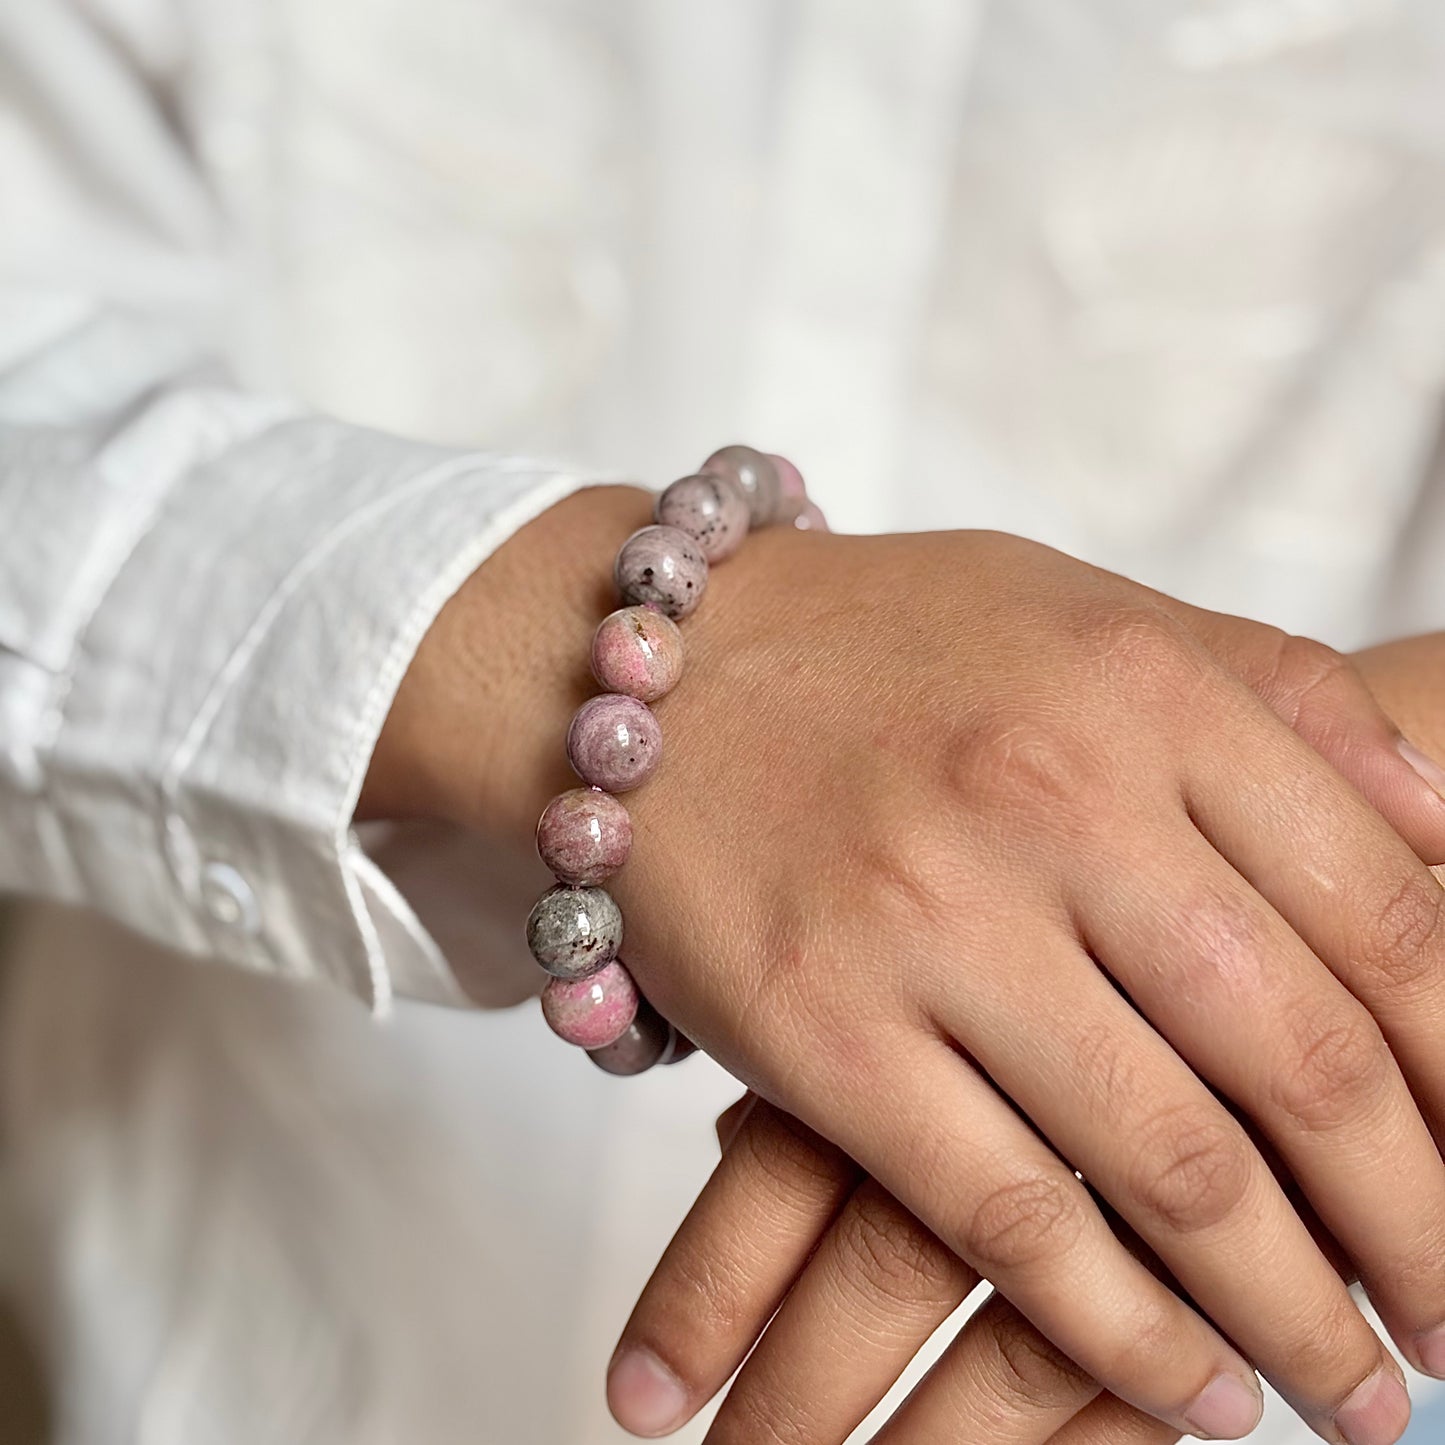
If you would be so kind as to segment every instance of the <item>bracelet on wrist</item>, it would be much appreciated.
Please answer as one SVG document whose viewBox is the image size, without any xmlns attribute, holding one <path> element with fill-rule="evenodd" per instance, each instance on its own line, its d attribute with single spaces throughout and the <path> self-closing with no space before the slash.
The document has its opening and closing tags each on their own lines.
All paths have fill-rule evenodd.
<svg viewBox="0 0 1445 1445">
<path fill-rule="evenodd" d="M 620 908 L 602 884 L 626 863 L 632 844 L 632 819 L 617 796 L 650 779 L 662 760 L 662 732 L 651 705 L 676 687 L 684 668 L 684 641 L 677 623 L 696 610 L 705 593 L 710 568 L 737 553 L 751 530 L 779 524 L 826 531 L 822 513 L 809 501 L 801 473 L 786 459 L 734 444 L 712 454 L 697 473 L 674 482 L 657 497 L 653 523 L 627 537 L 618 552 L 613 574 L 623 606 L 602 619 L 592 639 L 592 674 L 606 691 L 585 701 L 574 715 L 565 738 L 569 761 L 584 785 L 550 800 L 537 826 L 537 851 L 558 880 L 536 903 L 527 922 L 528 946 L 549 977 L 540 999 L 545 1020 L 559 1037 L 585 1050 L 594 1063 L 610 1074 L 633 1075 L 686 1057 L 695 1047 L 646 1002 L 622 959 L 623 923 Z"/>
</svg>

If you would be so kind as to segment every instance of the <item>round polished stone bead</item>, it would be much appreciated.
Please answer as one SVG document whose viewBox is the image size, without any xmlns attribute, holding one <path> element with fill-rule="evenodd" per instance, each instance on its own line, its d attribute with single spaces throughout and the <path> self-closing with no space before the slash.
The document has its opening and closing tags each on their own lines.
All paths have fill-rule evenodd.
<svg viewBox="0 0 1445 1445">
<path fill-rule="evenodd" d="M 600 1049 L 615 1042 L 632 1024 L 639 1008 L 639 994 L 630 973 L 622 963 L 614 961 L 590 976 L 579 980 L 549 979 L 541 997 L 542 1012 L 550 1028 L 567 1043 L 589 1050 Z"/>
<path fill-rule="evenodd" d="M 612 793 L 625 792 L 640 785 L 656 770 L 662 755 L 662 734 L 656 717 L 644 703 L 632 697 L 610 692 L 587 700 L 575 713 L 568 731 L 566 745 L 570 764 L 586 784 Z"/>
<path fill-rule="evenodd" d="M 636 1017 L 626 1030 L 610 1045 L 587 1052 L 590 1059 L 606 1072 L 620 1076 L 632 1076 L 645 1072 L 664 1058 L 670 1045 L 672 1033 L 670 1025 L 644 1001 L 640 1001 Z"/>
<path fill-rule="evenodd" d="M 577 788 L 558 795 L 547 806 L 539 820 L 536 837 L 538 852 L 546 866 L 566 885 L 590 885 L 600 883 L 621 868 L 629 856 L 632 840 L 631 818 L 623 804 L 609 794 L 592 788 Z"/>
<path fill-rule="evenodd" d="M 697 1052 L 697 1045 L 673 1026 L 670 1033 L 669 1044 L 659 1062 L 664 1065 L 673 1065 L 681 1062 Z"/>
<path fill-rule="evenodd" d="M 612 692 L 627 695 L 648 703 L 658 700 L 674 687 L 682 675 L 684 660 L 683 636 L 675 623 L 661 612 L 643 605 L 618 609 L 603 620 L 593 637 L 591 658 L 593 672 L 599 683 Z"/>
<path fill-rule="evenodd" d="M 745 540 L 751 524 L 750 507 L 741 489 L 725 477 L 714 474 L 700 473 L 674 481 L 658 497 L 654 514 L 656 523 L 677 527 L 695 540 L 710 563 L 722 561 L 735 553 Z"/>
<path fill-rule="evenodd" d="M 799 469 L 788 459 L 776 454 L 768 454 L 779 476 L 780 488 L 780 503 L 777 521 L 784 522 L 793 521 L 800 515 L 808 501 L 804 479 Z"/>
<path fill-rule="evenodd" d="M 698 543 L 685 532 L 674 526 L 652 525 L 635 532 L 621 547 L 614 568 L 615 581 L 624 602 L 634 605 L 653 604 L 674 621 L 693 612 L 701 599 L 707 584 L 708 562 Z"/>
<path fill-rule="evenodd" d="M 534 906 L 527 924 L 527 941 L 534 958 L 549 974 L 562 979 L 582 979 L 615 960 L 623 937 L 623 920 L 617 904 L 605 890 L 595 887 L 572 887 L 560 885 L 546 891 Z"/>
<path fill-rule="evenodd" d="M 699 470 L 727 478 L 737 485 L 747 500 L 753 529 L 769 525 L 778 519 L 782 501 L 781 483 L 777 469 L 769 456 L 753 448 L 741 445 L 731 445 L 718 450 L 705 461 Z"/>
</svg>

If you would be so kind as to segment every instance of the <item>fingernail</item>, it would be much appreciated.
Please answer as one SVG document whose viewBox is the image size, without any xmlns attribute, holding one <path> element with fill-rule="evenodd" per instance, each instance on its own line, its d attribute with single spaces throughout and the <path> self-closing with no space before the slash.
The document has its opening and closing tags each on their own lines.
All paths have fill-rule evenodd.
<svg viewBox="0 0 1445 1445">
<path fill-rule="evenodd" d="M 617 1357 L 609 1371 L 607 1392 L 609 1406 L 617 1422 L 632 1434 L 645 1437 L 654 1437 L 669 1433 L 683 1422 L 688 1402 L 685 1387 L 651 1350 L 639 1347 L 628 1350 Z"/>
<path fill-rule="evenodd" d="M 1398 751 L 1405 760 L 1436 792 L 1445 798 L 1445 768 L 1429 757 L 1407 740 L 1402 739 L 1398 745 Z"/>
<path fill-rule="evenodd" d="M 1404 1432 L 1410 1417 L 1410 1400 L 1405 1386 L 1392 1370 L 1383 1366 L 1354 1391 L 1335 1416 L 1335 1425 L 1348 1445 L 1394 1445 Z"/>
<path fill-rule="evenodd" d="M 1420 1367 L 1425 1373 L 1440 1379 L 1445 1379 L 1445 1325 L 1417 1336 L 1415 1340 L 1416 1353 Z"/>
<path fill-rule="evenodd" d="M 1204 1439 L 1239 1439 L 1249 1434 L 1259 1422 L 1263 1409 L 1262 1394 L 1237 1376 L 1225 1374 L 1217 1377 L 1203 1390 L 1186 1412 L 1184 1418 L 1191 1434 Z"/>
</svg>

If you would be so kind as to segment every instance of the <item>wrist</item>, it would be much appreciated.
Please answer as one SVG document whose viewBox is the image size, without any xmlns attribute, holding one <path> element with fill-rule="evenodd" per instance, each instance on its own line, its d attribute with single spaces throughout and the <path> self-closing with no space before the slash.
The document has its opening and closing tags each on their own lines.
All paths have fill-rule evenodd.
<svg viewBox="0 0 1445 1445">
<path fill-rule="evenodd" d="M 632 486 L 598 486 L 577 491 L 523 527 L 478 568 L 444 607 L 418 649 L 382 730 L 358 807 L 358 818 L 422 817 L 459 823 L 516 845 L 529 847 L 537 817 L 549 797 L 575 782 L 559 742 L 574 711 L 597 688 L 588 671 L 589 642 L 598 622 L 615 604 L 611 568 L 619 541 L 651 520 L 652 493 Z"/>
</svg>

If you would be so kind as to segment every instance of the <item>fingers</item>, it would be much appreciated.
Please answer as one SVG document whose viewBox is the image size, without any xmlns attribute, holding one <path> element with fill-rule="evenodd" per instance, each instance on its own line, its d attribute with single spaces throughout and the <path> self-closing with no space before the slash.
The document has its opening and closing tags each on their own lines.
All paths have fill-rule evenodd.
<svg viewBox="0 0 1445 1445">
<path fill-rule="evenodd" d="M 840 1143 L 909 1209 L 932 1225 L 945 1244 L 996 1285 L 1041 1332 L 1105 1387 L 1182 1430 L 1235 1439 L 1253 1430 L 1263 1403 L 1252 1371 L 1233 1347 L 1121 1246 L 1080 1181 L 973 1070 L 939 1040 L 936 1050 L 920 1047 L 889 1088 L 842 1099 L 835 1116 Z"/>
<path fill-rule="evenodd" d="M 1144 1414 L 1112 1396 L 1102 1396 L 1078 1414 L 1051 1438 L 1049 1445 L 1173 1445 L 1180 1439 L 1179 1432 Z"/>
<path fill-rule="evenodd" d="M 966 1323 L 958 1336 L 875 1438 L 875 1445 L 926 1445 L 945 1440 L 988 1440 L 991 1445 L 1042 1445 L 1101 1393 L 1098 1384 L 1038 1333 L 1007 1301 L 995 1293 Z M 1148 1417 L 1139 1415 L 1167 1440 L 1177 1440 L 1179 1432 Z"/>
<path fill-rule="evenodd" d="M 1329 771 L 1282 734 L 1258 746 L 1251 767 L 1225 782 L 1195 768 L 1187 781 L 1189 807 L 1201 831 L 1259 891 L 1363 1007 L 1351 1012 L 1298 993 L 1275 993 L 1273 1003 L 1295 1051 L 1296 1075 L 1275 1081 L 1273 1101 L 1284 1115 L 1293 1114 L 1297 1139 L 1314 1136 L 1356 1175 L 1348 1192 L 1329 1195 L 1301 1180 L 1325 1223 L 1351 1255 L 1385 1322 L 1412 1363 L 1432 1374 L 1445 1376 L 1445 1170 L 1423 1124 L 1411 1116 L 1421 1107 L 1440 1134 L 1445 1114 L 1445 891 L 1380 818 L 1331 779 Z M 1292 1169 L 1297 1162 L 1277 1139 Z M 1400 1070 L 1415 1098 L 1407 1098 Z"/>
<path fill-rule="evenodd" d="M 1235 618 L 1209 612 L 1168 600 L 1167 607 L 1184 621 L 1222 663 L 1244 681 L 1272 711 L 1345 777 L 1426 863 L 1445 863 L 1445 798 L 1410 759 L 1421 756 L 1404 743 L 1397 725 L 1386 715 L 1351 660 L 1320 643 Z"/>
<path fill-rule="evenodd" d="M 617 1421 L 632 1433 L 649 1437 L 670 1433 L 691 1418 L 733 1374 L 782 1300 L 830 1222 L 861 1179 L 858 1169 L 842 1154 L 773 1106 L 753 1099 L 714 1174 L 670 1244 L 627 1323 L 609 1369 L 608 1402 Z"/>
<path fill-rule="evenodd" d="M 1328 1431 L 1342 1405 L 1384 1366 L 1387 1354 L 1240 1126 L 1154 1030 L 1130 1008 L 1085 954 L 1059 958 L 1034 950 L 1030 975 L 1014 984 L 1068 1001 L 1045 1036 L 1009 1034 L 1001 1024 L 1023 1004 L 1004 992 L 974 1004 L 966 1017 L 939 1019 L 958 1032 L 985 1071 L 1052 1140 L 1069 1140 L 1070 1161 L 1131 1226 L 1240 1351 L 1283 1389 L 1310 1422 Z M 1157 882 L 1142 868 L 1129 879 L 1127 898 L 1108 896 L 1125 885 L 1100 883 L 1096 910 L 1105 936 L 1129 962 L 1162 993 L 1189 991 L 1192 977 L 1184 966 L 1171 966 L 1182 945 L 1167 937 L 1113 936 L 1135 895 L 1148 896 Z M 1196 1006 L 1201 1032 L 1242 1033 L 1249 1003 L 1221 991 Z M 1093 1370 L 1110 1390 L 1164 1418 L 1170 1417 Z M 1176 865 L 1189 851 L 1163 840 L 1154 851 Z M 1347 1007 L 1355 1004 L 1316 963 L 1315 971 Z M 1104 961 L 1128 987 L 1129 970 L 1110 953 Z M 1185 1427 L 1199 1419 L 1193 1411 L 1172 1418 Z M 1267 1036 L 1268 1019 L 1256 1019 L 1255 1034 Z M 1021 1306 L 1023 1302 L 1002 1280 L 993 1281 Z M 1355 1445 L 1394 1445 L 1390 1438 Z"/>
<path fill-rule="evenodd" d="M 871 1179 L 850 1199 L 734 1382 L 707 1437 L 707 1445 L 779 1445 L 806 1440 L 811 1445 L 841 1445 L 881 1400 L 919 1349 L 977 1285 L 979 1277 Z M 1029 1441 L 1048 1439 L 1036 1426 Z"/>
</svg>

